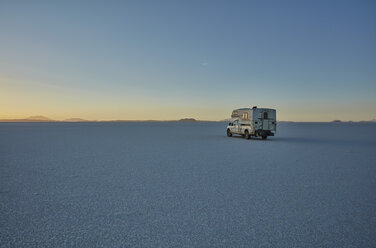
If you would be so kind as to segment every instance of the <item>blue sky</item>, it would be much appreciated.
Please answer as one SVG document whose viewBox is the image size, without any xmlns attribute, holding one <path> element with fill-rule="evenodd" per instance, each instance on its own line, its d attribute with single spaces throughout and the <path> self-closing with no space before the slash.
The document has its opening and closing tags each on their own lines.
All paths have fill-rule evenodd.
<svg viewBox="0 0 376 248">
<path fill-rule="evenodd" d="M 277 108 L 278 119 L 299 121 L 366 120 L 376 118 L 376 2 L 372 1 L 59 1 L 0 1 L 0 118 L 19 118 L 31 115 L 44 115 L 57 119 L 76 117 L 91 119 L 175 119 L 187 117 L 210 120 L 229 118 L 232 108 L 257 106 Z"/>
</svg>

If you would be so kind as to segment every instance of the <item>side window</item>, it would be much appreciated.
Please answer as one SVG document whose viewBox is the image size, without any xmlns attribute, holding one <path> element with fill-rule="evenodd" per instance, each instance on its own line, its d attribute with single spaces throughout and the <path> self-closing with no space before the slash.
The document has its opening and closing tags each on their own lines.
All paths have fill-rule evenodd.
<svg viewBox="0 0 376 248">
<path fill-rule="evenodd" d="M 263 117 L 264 119 L 268 119 L 268 113 L 266 112 L 264 112 Z"/>
<path fill-rule="evenodd" d="M 242 118 L 244 119 L 248 119 L 248 113 L 243 113 Z"/>
</svg>

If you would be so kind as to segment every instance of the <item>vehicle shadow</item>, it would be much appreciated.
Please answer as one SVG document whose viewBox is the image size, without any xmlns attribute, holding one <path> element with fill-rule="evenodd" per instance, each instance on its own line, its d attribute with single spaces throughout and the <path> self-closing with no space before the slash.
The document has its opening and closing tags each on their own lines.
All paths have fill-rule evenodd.
<svg viewBox="0 0 376 248">
<path fill-rule="evenodd" d="M 271 139 L 269 138 L 265 140 L 264 140 L 260 137 L 250 137 L 249 141 L 250 140 L 265 141 L 267 141 Z M 226 138 L 231 138 L 240 139 L 247 140 L 243 137 L 245 136 L 236 135 L 232 135 L 234 136 L 228 137 Z"/>
<path fill-rule="evenodd" d="M 285 142 L 302 143 L 310 143 L 323 142 L 323 140 L 315 138 L 297 137 L 277 137 L 271 140 L 278 142 Z M 326 141 L 328 141 L 327 139 Z"/>
</svg>

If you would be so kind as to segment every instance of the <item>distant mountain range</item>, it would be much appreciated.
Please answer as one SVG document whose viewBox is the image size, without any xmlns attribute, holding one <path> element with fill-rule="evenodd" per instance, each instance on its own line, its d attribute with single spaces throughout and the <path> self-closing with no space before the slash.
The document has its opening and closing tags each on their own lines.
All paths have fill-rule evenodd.
<svg viewBox="0 0 376 248">
<path fill-rule="evenodd" d="M 89 122 L 91 121 L 87 120 L 79 118 L 71 118 L 63 120 L 54 120 L 44 116 L 32 116 L 22 119 L 0 119 L 0 122 Z"/>
<path fill-rule="evenodd" d="M 43 116 L 32 116 L 22 119 L 0 119 L 0 122 L 53 122 L 55 121 L 51 119 Z"/>
<path fill-rule="evenodd" d="M 213 121 L 197 120 L 193 118 L 185 118 L 178 120 L 164 120 L 166 121 L 160 120 L 108 120 L 102 121 L 92 120 L 88 120 L 80 118 L 70 118 L 62 120 L 54 120 L 44 116 L 31 116 L 26 118 L 20 119 L 0 119 L 0 122 L 227 122 L 231 120 L 231 118 L 218 121 Z M 368 121 L 357 121 L 355 122 L 364 123 L 376 123 L 376 118 Z M 331 122 L 338 123 L 350 123 L 354 121 L 347 121 L 335 120 Z M 279 121 L 280 123 L 287 122 L 295 122 L 293 121 Z"/>
<path fill-rule="evenodd" d="M 351 123 L 355 122 L 364 123 L 376 123 L 376 119 L 371 119 L 373 120 L 365 121 L 348 121 L 334 120 L 331 122 L 338 123 Z"/>
<path fill-rule="evenodd" d="M 99 122 L 95 120 L 88 120 L 80 118 L 70 118 L 62 120 L 54 120 L 44 116 L 31 116 L 26 118 L 20 119 L 0 119 L 0 122 Z M 137 122 L 141 121 L 150 122 L 162 122 L 164 121 L 154 120 L 110 120 L 108 121 L 102 121 L 105 122 Z M 165 121 L 180 122 L 196 122 L 197 120 L 193 118 L 183 118 L 185 119 L 175 120 L 167 120 Z"/>
</svg>

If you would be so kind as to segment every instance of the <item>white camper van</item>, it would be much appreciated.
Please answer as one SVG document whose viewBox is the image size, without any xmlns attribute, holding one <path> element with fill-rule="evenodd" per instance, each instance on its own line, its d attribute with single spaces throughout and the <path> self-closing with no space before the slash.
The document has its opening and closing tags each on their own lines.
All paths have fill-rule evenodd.
<svg viewBox="0 0 376 248">
<path fill-rule="evenodd" d="M 258 108 L 256 106 L 252 108 L 242 108 L 233 110 L 230 121 L 227 127 L 227 136 L 230 137 L 234 134 L 238 134 L 243 136 L 248 140 L 251 136 L 258 137 L 262 137 L 262 139 L 267 139 L 268 136 L 274 136 L 276 129 L 276 110 L 267 108 Z"/>
</svg>

